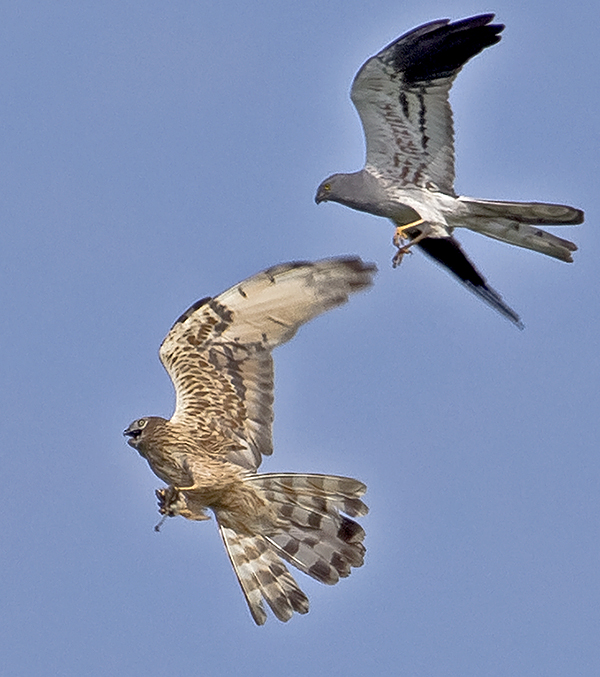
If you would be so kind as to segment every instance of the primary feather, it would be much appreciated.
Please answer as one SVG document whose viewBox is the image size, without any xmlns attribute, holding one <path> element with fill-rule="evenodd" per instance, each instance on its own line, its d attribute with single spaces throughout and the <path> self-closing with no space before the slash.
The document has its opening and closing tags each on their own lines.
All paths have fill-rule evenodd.
<svg viewBox="0 0 600 677">
<path fill-rule="evenodd" d="M 294 612 L 307 613 L 308 600 L 286 568 L 283 559 L 316 579 L 330 584 L 349 574 L 351 567 L 362 566 L 364 530 L 350 518 L 366 514 L 366 507 L 360 499 L 366 487 L 356 480 L 332 476 L 310 475 L 255 475 L 263 456 L 272 454 L 273 348 L 292 338 L 300 326 L 320 314 L 347 301 L 351 294 L 371 286 L 376 267 L 352 256 L 314 262 L 280 264 L 242 282 L 214 298 L 201 299 L 180 316 L 161 345 L 160 357 L 175 386 L 177 404 L 172 418 L 148 417 L 134 421 L 125 432 L 129 442 L 148 462 L 153 472 L 169 486 L 157 492 L 160 513 L 166 516 L 180 515 L 191 520 L 208 520 L 207 507 L 215 514 L 222 538 L 255 621 L 261 625 L 266 620 L 263 599 L 280 620 L 287 621 Z"/>
<path fill-rule="evenodd" d="M 500 41 L 504 25 L 492 23 L 494 14 L 483 14 L 455 22 L 444 19 L 425 24 L 403 35 L 367 61 L 359 70 L 352 85 L 351 98 L 361 119 L 366 141 L 366 163 L 361 171 L 348 174 L 334 174 L 320 184 L 315 198 L 317 202 L 335 201 L 352 208 L 388 218 L 398 227 L 395 243 L 399 248 L 395 264 L 409 247 L 416 245 L 449 271 L 470 290 L 518 326 L 523 327 L 519 317 L 489 284 L 462 250 L 453 236 L 454 229 L 464 227 L 502 241 L 539 252 L 564 261 L 572 261 L 571 253 L 578 248 L 572 243 L 533 226 L 580 224 L 583 220 L 583 211 L 564 205 L 491 201 L 457 196 L 454 190 L 454 135 L 449 93 L 456 76 L 469 59 Z"/>
</svg>

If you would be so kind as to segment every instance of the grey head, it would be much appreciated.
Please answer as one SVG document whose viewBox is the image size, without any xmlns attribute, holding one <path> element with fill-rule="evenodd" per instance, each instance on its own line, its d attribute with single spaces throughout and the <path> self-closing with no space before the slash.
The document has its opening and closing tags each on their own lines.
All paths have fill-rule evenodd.
<svg viewBox="0 0 600 677">
<path fill-rule="evenodd" d="M 138 419 L 134 421 L 123 431 L 123 435 L 128 438 L 127 443 L 132 447 L 137 450 L 143 455 L 143 449 L 145 445 L 159 429 L 165 424 L 167 420 L 160 417 L 151 416 Z"/>
<path fill-rule="evenodd" d="M 384 190 L 375 177 L 365 170 L 346 174 L 340 173 L 334 174 L 323 181 L 318 188 L 315 198 L 317 204 L 328 201 L 334 201 L 356 210 L 362 211 L 379 216 L 389 216 L 385 207 L 387 199 Z"/>
</svg>

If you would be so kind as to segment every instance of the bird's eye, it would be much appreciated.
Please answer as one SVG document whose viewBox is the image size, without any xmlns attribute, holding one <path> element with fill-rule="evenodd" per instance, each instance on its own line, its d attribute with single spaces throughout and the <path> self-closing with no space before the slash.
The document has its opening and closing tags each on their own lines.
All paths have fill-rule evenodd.
<svg viewBox="0 0 600 677">
<path fill-rule="evenodd" d="M 328 193 L 331 189 L 331 185 L 328 183 L 327 183 L 323 185 L 323 190 L 327 191 Z"/>
<path fill-rule="evenodd" d="M 136 424 L 139 429 L 140 429 L 144 428 L 147 424 L 147 419 L 139 419 Z"/>
</svg>

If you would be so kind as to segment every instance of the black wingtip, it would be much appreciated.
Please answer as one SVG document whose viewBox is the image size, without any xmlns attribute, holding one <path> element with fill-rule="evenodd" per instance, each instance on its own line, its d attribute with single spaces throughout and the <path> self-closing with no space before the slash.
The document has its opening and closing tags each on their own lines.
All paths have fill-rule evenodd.
<svg viewBox="0 0 600 677">
<path fill-rule="evenodd" d="M 407 33 L 383 50 L 383 54 L 391 47 L 390 57 L 396 69 L 403 72 L 407 82 L 419 82 L 454 76 L 466 62 L 486 48 L 499 42 L 505 25 L 489 23 L 494 19 L 494 14 L 487 13 L 453 22 L 446 20 L 434 21 L 423 25 Z"/>
<path fill-rule="evenodd" d="M 490 306 L 516 326 L 520 331 L 524 330 L 525 326 L 517 313 L 505 303 L 500 295 L 486 283 L 484 286 L 474 286 L 468 282 L 464 282 L 465 286 L 483 300 Z"/>
<path fill-rule="evenodd" d="M 450 272 L 464 285 L 483 300 L 491 307 L 510 321 L 520 330 L 524 330 L 524 325 L 517 313 L 504 302 L 502 298 L 487 282 L 468 258 L 454 238 L 449 237 L 445 238 L 425 238 L 416 245 L 425 253 Z"/>
</svg>

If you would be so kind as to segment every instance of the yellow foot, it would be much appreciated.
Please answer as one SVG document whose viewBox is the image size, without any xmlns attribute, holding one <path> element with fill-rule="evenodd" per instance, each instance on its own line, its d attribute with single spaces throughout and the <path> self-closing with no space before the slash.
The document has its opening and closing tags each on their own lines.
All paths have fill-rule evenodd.
<svg viewBox="0 0 600 677">
<path fill-rule="evenodd" d="M 400 248 L 404 246 L 404 240 L 411 240 L 410 236 L 406 236 L 406 231 L 414 227 L 421 225 L 424 221 L 423 219 L 419 219 L 415 221 L 401 226 L 397 226 L 393 238 L 393 242 L 394 246 Z"/>
<path fill-rule="evenodd" d="M 405 232 L 424 223 L 424 219 L 420 219 L 401 226 L 397 226 L 393 238 L 393 243 L 398 249 L 392 260 L 393 269 L 399 266 L 402 261 L 405 254 L 411 253 L 410 248 L 417 242 L 425 237 L 428 231 L 426 229 L 415 237 L 412 238 Z"/>
<path fill-rule="evenodd" d="M 155 531 L 159 531 L 166 518 L 180 515 L 187 519 L 199 521 L 209 520 L 210 516 L 205 511 L 204 506 L 191 504 L 189 503 L 187 498 L 182 495 L 179 488 L 172 486 L 168 486 L 167 488 L 156 490 L 155 493 L 158 500 L 159 512 L 163 517 L 159 523 L 155 527 Z"/>
</svg>

